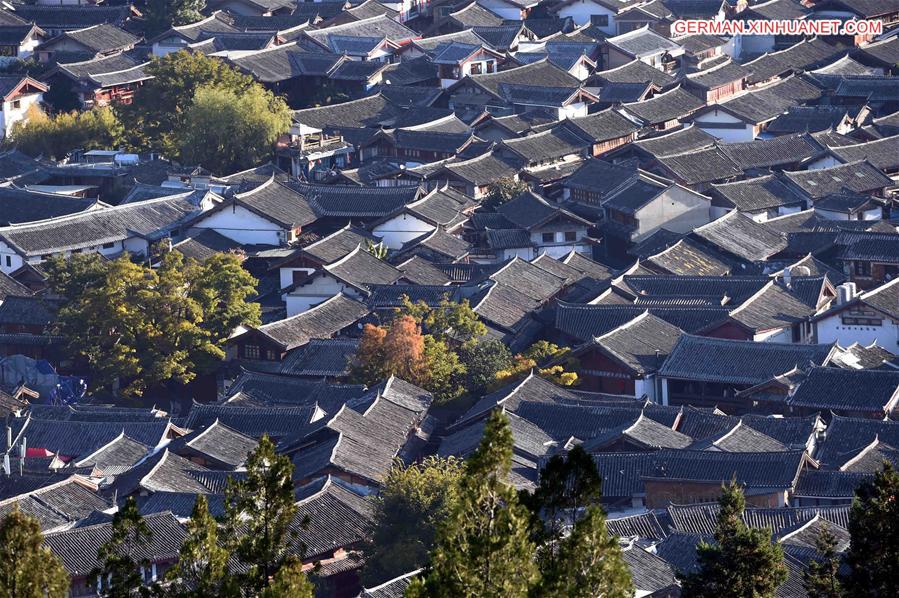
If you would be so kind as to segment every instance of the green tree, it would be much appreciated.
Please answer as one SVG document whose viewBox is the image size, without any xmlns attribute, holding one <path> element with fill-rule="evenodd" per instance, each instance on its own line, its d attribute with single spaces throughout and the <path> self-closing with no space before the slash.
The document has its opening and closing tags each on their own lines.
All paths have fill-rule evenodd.
<svg viewBox="0 0 899 598">
<path fill-rule="evenodd" d="M 561 347 L 546 341 L 537 341 L 523 353 L 518 354 L 513 357 L 511 367 L 498 371 L 491 388 L 495 389 L 520 379 L 524 378 L 534 371 L 540 376 L 562 386 L 573 386 L 579 383 L 577 373 L 569 370 L 577 369 L 578 365 L 576 361 L 570 358 L 561 363 L 562 358 L 571 350 L 566 347 Z M 544 367 L 540 367 L 543 363 Z"/>
<path fill-rule="evenodd" d="M 452 401 L 465 393 L 464 379 L 466 372 L 465 366 L 461 363 L 457 354 L 450 349 L 446 343 L 437 339 L 431 335 L 425 335 L 424 339 L 422 376 L 417 380 L 412 381 L 433 394 L 435 402 L 444 403 Z"/>
<path fill-rule="evenodd" d="M 150 268 L 132 262 L 127 254 L 106 263 L 95 257 L 75 257 L 65 262 L 58 259 L 48 261 L 49 285 L 53 292 L 67 298 L 54 328 L 66 339 L 69 355 L 89 368 L 92 388 L 114 390 L 121 386 L 123 395 L 140 395 L 149 388 L 168 382 L 184 384 L 217 366 L 224 353 L 222 346 L 232 330 L 239 324 L 256 325 L 259 320 L 259 305 L 247 301 L 255 291 L 255 280 L 240 267 L 239 259 L 233 255 L 218 256 L 200 264 L 194 260 L 185 261 L 181 253 L 171 252 L 163 257 L 159 268 Z"/>
<path fill-rule="evenodd" d="M 541 560 L 551 568 L 556 561 L 566 522 L 577 521 L 582 509 L 590 505 L 599 504 L 601 497 L 601 477 L 591 456 L 580 446 L 576 446 L 566 455 L 557 454 L 552 457 L 540 471 L 540 483 L 532 495 L 522 494 L 523 502 L 530 508 L 534 516 L 533 520 L 537 523 L 537 541 L 541 546 L 540 554 Z"/>
<path fill-rule="evenodd" d="M 488 339 L 464 345 L 459 352 L 460 359 L 466 370 L 469 389 L 474 392 L 482 391 L 492 384 L 496 377 L 497 372 L 510 369 L 513 364 L 513 358 L 505 343 L 496 339 Z"/>
<path fill-rule="evenodd" d="M 192 164 L 199 164 L 214 172 L 229 173 L 246 169 L 256 165 L 272 152 L 274 142 L 291 127 L 291 114 L 287 104 L 281 99 L 257 83 L 245 90 L 236 90 L 228 87 L 208 85 L 198 88 L 186 113 L 183 127 L 175 133 L 182 161 Z"/>
<path fill-rule="evenodd" d="M 26 154 L 56 159 L 62 159 L 74 149 L 108 149 L 117 145 L 122 138 L 123 129 L 112 110 L 105 107 L 79 112 L 66 112 L 50 117 L 35 106 L 28 110 L 27 118 L 14 124 L 11 131 L 11 144 Z"/>
<path fill-rule="evenodd" d="M 170 595 L 191 598 L 203 598 L 207 596 L 215 596 L 222 598 L 239 596 L 239 590 L 233 583 L 233 577 L 229 576 L 228 565 L 229 553 L 220 540 L 218 523 L 209 512 L 207 498 L 203 495 L 198 495 L 189 520 L 186 525 L 186 538 L 180 549 L 178 563 L 167 572 L 166 578 L 172 582 L 166 593 Z"/>
<path fill-rule="evenodd" d="M 412 570 L 423 567 L 427 563 L 428 554 L 433 546 L 437 526 L 448 514 L 462 470 L 462 462 L 454 458 L 427 457 L 423 461 L 405 466 L 398 460 L 388 473 L 375 504 L 371 537 L 368 543 L 364 577 L 365 585 L 374 586 Z"/>
<path fill-rule="evenodd" d="M 138 89 L 131 104 L 117 107 L 117 111 L 128 133 L 128 143 L 136 149 L 160 151 L 169 156 L 178 156 L 180 133 L 187 123 L 185 114 L 190 108 L 197 90 L 204 85 L 230 90 L 237 94 L 257 85 L 253 78 L 240 72 L 220 59 L 207 56 L 199 52 L 191 53 L 182 50 L 159 58 L 154 58 L 146 68 L 147 74 L 153 77 Z"/>
<path fill-rule="evenodd" d="M 489 418 L 479 447 L 466 462 L 456 498 L 448 515 L 439 527 L 428 573 L 424 581 L 410 586 L 410 594 L 420 596 L 490 598 L 526 596 L 538 581 L 539 575 L 535 561 L 535 546 L 529 538 L 527 510 L 519 503 L 516 491 L 506 482 L 511 469 L 513 440 L 507 416 L 497 409 Z"/>
<path fill-rule="evenodd" d="M 528 190 L 529 186 L 526 182 L 518 180 L 512 177 L 503 177 L 488 185 L 488 192 L 482 203 L 487 209 L 495 209 L 501 205 L 517 197 Z"/>
<path fill-rule="evenodd" d="M 101 565 L 89 574 L 89 578 L 94 584 L 99 579 L 101 584 L 97 589 L 98 594 L 107 598 L 132 598 L 136 592 L 147 595 L 148 591 L 144 584 L 139 568 L 148 567 L 150 563 L 139 554 L 152 538 L 151 531 L 140 514 L 134 497 L 129 497 L 123 506 L 113 516 L 111 536 L 108 541 L 101 545 L 97 552 L 98 559 Z"/>
<path fill-rule="evenodd" d="M 274 443 L 264 434 L 255 450 L 247 460 L 245 477 L 239 480 L 229 479 L 225 497 L 227 528 L 233 543 L 234 555 L 248 566 L 248 570 L 239 576 L 244 592 L 259 593 L 265 589 L 274 575 L 287 561 L 293 538 L 290 527 L 297 510 L 294 498 L 294 487 L 292 479 L 293 465 L 289 457 L 276 454 Z"/>
<path fill-rule="evenodd" d="M 43 538 L 38 521 L 15 508 L 0 521 L 0 596 L 7 598 L 63 598 L 68 595 L 69 585 L 69 576 L 59 559 L 47 548 L 42 545 Z"/>
<path fill-rule="evenodd" d="M 788 574 L 781 545 L 773 543 L 770 529 L 751 529 L 741 520 L 745 507 L 745 498 L 742 490 L 734 480 L 722 488 L 713 544 L 702 542 L 697 546 L 698 570 L 682 578 L 683 595 L 688 597 L 713 598 L 728 596 L 739 598 L 762 598 L 774 596 L 776 590 L 787 578 Z"/>
<path fill-rule="evenodd" d="M 589 597 L 602 596 L 628 598 L 633 595 L 634 588 L 617 539 L 609 535 L 605 523 L 605 513 L 600 505 L 601 493 L 601 477 L 591 456 L 578 445 L 564 457 L 560 455 L 553 456 L 541 471 L 539 486 L 532 496 L 524 500 L 532 509 L 537 541 L 541 545 L 538 555 L 542 576 L 538 595 L 556 596 Z M 563 533 L 566 522 L 572 522 L 571 531 L 567 536 Z"/>
<path fill-rule="evenodd" d="M 839 578 L 840 558 L 836 551 L 837 539 L 825 524 L 820 531 L 815 541 L 816 548 L 820 554 L 820 559 L 811 560 L 807 569 L 803 571 L 803 586 L 810 598 L 841 598 L 843 592 Z"/>
<path fill-rule="evenodd" d="M 262 598 L 313 598 L 315 588 L 304 572 L 302 562 L 292 555 L 287 557 L 275 574 L 270 584 L 261 594 Z"/>
<path fill-rule="evenodd" d="M 845 582 L 847 596 L 884 597 L 899 595 L 899 474 L 886 462 L 881 470 L 871 480 L 857 487 L 850 513 L 848 529 L 851 540 L 846 559 L 850 570 Z"/>
<path fill-rule="evenodd" d="M 197 22 L 203 18 L 202 11 L 205 7 L 205 0 L 147 0 L 144 14 L 146 26 L 146 34 L 148 38 L 165 31 L 172 26 L 178 26 Z"/>
<path fill-rule="evenodd" d="M 450 301 L 448 296 L 444 295 L 436 307 L 431 307 L 422 300 L 413 303 L 408 296 L 402 296 L 403 306 L 397 310 L 397 317 L 408 316 L 412 317 L 425 331 L 436 339 L 445 342 L 451 339 L 463 343 L 475 341 L 486 334 L 486 326 L 480 321 L 479 317 L 472 309 L 467 299 L 460 302 Z"/>
</svg>

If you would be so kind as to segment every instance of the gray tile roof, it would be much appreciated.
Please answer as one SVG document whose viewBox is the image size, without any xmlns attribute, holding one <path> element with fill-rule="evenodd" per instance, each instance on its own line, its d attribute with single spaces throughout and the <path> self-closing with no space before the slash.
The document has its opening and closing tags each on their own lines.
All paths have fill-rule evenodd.
<svg viewBox="0 0 899 598">
<path fill-rule="evenodd" d="M 714 252 L 685 237 L 679 240 L 673 245 L 645 259 L 644 264 L 668 273 L 676 275 L 703 276 L 719 276 L 731 273 L 732 266 Z"/>
<path fill-rule="evenodd" d="M 681 330 L 647 311 L 621 326 L 595 339 L 594 344 L 625 367 L 638 374 L 645 375 L 657 371 L 681 335 Z"/>
<path fill-rule="evenodd" d="M 173 441 L 168 445 L 168 449 L 174 453 L 187 458 L 198 455 L 212 463 L 212 468 L 234 469 L 244 464 L 248 456 L 257 446 L 256 440 L 229 427 L 216 420 L 213 424 L 194 431 Z"/>
<path fill-rule="evenodd" d="M 840 368 L 816 367 L 807 371 L 806 377 L 788 400 L 788 404 L 801 409 L 825 411 L 830 410 L 854 414 L 859 413 L 868 413 L 875 417 L 883 417 L 894 407 L 899 398 L 899 371 L 867 370 L 852 370 Z"/>
<path fill-rule="evenodd" d="M 707 224 L 697 228 L 692 232 L 693 236 L 737 257 L 752 262 L 766 260 L 786 247 L 786 238 L 772 231 L 764 225 L 757 223 L 747 216 L 737 211 L 733 211 Z"/>
<path fill-rule="evenodd" d="M 785 172 L 783 176 L 812 199 L 818 199 L 831 194 L 840 192 L 844 188 L 857 192 L 877 192 L 892 184 L 891 180 L 867 160 L 861 160 L 831 167 L 813 170 L 790 172 Z"/>
<path fill-rule="evenodd" d="M 97 556 L 98 549 L 109 540 L 112 534 L 112 523 L 103 523 L 50 534 L 45 537 L 44 544 L 59 558 L 69 574 L 74 577 L 87 576 L 92 570 L 101 565 Z M 186 535 L 186 531 L 170 512 L 146 516 L 145 521 L 151 533 L 149 541 L 144 545 L 136 547 L 131 557 L 140 560 L 144 559 L 154 562 L 174 560 Z"/>
<path fill-rule="evenodd" d="M 281 366 L 281 373 L 292 376 L 315 377 L 341 377 L 346 376 L 359 344 L 358 339 L 313 339 L 303 347 L 288 354 Z"/>
<path fill-rule="evenodd" d="M 306 311 L 291 317 L 261 326 L 257 330 L 287 350 L 291 350 L 304 344 L 313 338 L 329 338 L 348 326 L 352 325 L 368 313 L 368 309 L 361 303 L 349 298 L 342 294 L 338 294 L 333 297 Z"/>
<path fill-rule="evenodd" d="M 645 138 L 635 141 L 633 146 L 655 157 L 661 157 L 693 151 L 709 147 L 715 144 L 716 139 L 701 129 L 692 125 L 677 130 L 673 132 Z"/>
<path fill-rule="evenodd" d="M 728 316 L 729 309 L 722 307 L 700 307 L 690 306 L 652 307 L 648 308 L 631 304 L 613 305 L 588 305 L 568 304 L 560 302 L 556 310 L 555 328 L 573 338 L 583 341 L 590 341 L 593 337 L 603 335 L 621 326 L 646 311 L 687 332 L 696 332 L 716 323 L 721 322 Z"/>
<path fill-rule="evenodd" d="M 784 112 L 791 106 L 807 101 L 818 99 L 823 94 L 819 88 L 795 76 L 777 82 L 764 88 L 755 90 L 733 97 L 713 106 L 715 108 L 722 108 L 751 123 L 762 123 L 772 120 Z M 752 62 L 746 66 L 751 69 Z"/>
<path fill-rule="evenodd" d="M 27 256 L 36 256 L 72 249 L 91 247 L 132 237 L 142 237 L 152 239 L 160 238 L 197 211 L 197 207 L 179 195 L 131 204 L 78 213 L 49 220 L 45 222 L 0 228 L 0 238 Z"/>
<path fill-rule="evenodd" d="M 140 41 L 139 38 L 114 25 L 105 23 L 91 26 L 86 28 L 73 30 L 64 33 L 62 37 L 75 41 L 91 51 L 97 53 L 130 48 Z"/>
<path fill-rule="evenodd" d="M 736 182 L 712 185 L 710 192 L 711 196 L 723 201 L 741 211 L 750 212 L 765 210 L 782 206 L 791 206 L 797 204 L 804 205 L 805 199 L 792 188 L 786 185 L 774 175 L 769 175 Z"/>
<path fill-rule="evenodd" d="M 222 405 L 194 403 L 184 421 L 184 426 L 193 429 L 207 427 L 217 420 L 249 436 L 261 437 L 264 433 L 277 438 L 293 434 L 309 425 L 315 412 L 314 405 L 290 407 L 279 406 L 275 407 L 244 407 L 227 403 Z"/>
<path fill-rule="evenodd" d="M 624 104 L 623 109 L 639 118 L 647 125 L 654 125 L 686 117 L 705 105 L 703 101 L 680 87 L 677 87 L 669 91 L 656 95 L 651 99 L 635 103 Z"/>
<path fill-rule="evenodd" d="M 833 345 L 802 345 L 729 340 L 682 335 L 660 370 L 660 376 L 667 378 L 698 380 L 728 384 L 753 385 L 768 381 L 795 368 L 806 369 L 814 365 L 826 365 Z"/>
</svg>

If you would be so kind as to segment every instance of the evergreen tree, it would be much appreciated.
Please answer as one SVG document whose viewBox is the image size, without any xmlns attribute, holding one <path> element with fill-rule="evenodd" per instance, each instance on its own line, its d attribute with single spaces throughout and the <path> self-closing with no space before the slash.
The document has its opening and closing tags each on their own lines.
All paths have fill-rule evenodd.
<svg viewBox="0 0 899 598">
<path fill-rule="evenodd" d="M 715 531 L 715 544 L 701 543 L 697 546 L 698 570 L 684 577 L 682 581 L 682 593 L 684 597 L 717 598 L 724 596 L 732 596 L 736 598 L 763 598 L 775 596 L 776 588 L 787 579 L 788 574 L 781 545 L 772 542 L 771 529 L 751 529 L 743 522 L 742 515 L 745 509 L 745 498 L 742 490 L 734 480 L 723 487 Z"/>
<path fill-rule="evenodd" d="M 452 340 L 463 343 L 469 343 L 475 341 L 486 334 L 486 327 L 471 307 L 467 299 L 460 302 L 450 301 L 448 296 L 444 294 L 437 306 L 432 308 L 423 301 L 412 302 L 407 295 L 402 297 L 403 306 L 397 310 L 397 317 L 410 316 L 430 335 L 436 339 L 444 342 Z"/>
<path fill-rule="evenodd" d="M 421 462 L 405 466 L 399 461 L 393 465 L 384 482 L 375 504 L 371 537 L 367 547 L 364 580 L 366 586 L 374 586 L 412 570 L 419 569 L 427 563 L 429 553 L 433 546 L 437 526 L 448 514 L 462 469 L 461 461 L 454 458 L 443 459 L 436 457 L 428 457 Z"/>
<path fill-rule="evenodd" d="M 532 509 L 537 541 L 541 546 L 538 554 L 542 575 L 539 595 L 588 597 L 629 597 L 633 595 L 633 585 L 616 538 L 610 536 L 605 526 L 605 513 L 600 505 L 601 493 L 601 477 L 591 456 L 578 445 L 565 456 L 557 455 L 550 459 L 540 473 L 540 483 L 533 495 L 524 500 Z M 572 521 L 571 531 L 566 537 L 563 528 L 566 521 Z"/>
<path fill-rule="evenodd" d="M 564 596 L 574 598 L 631 598 L 635 593 L 629 569 L 623 558 L 617 538 L 610 536 L 606 527 L 606 517 L 602 507 L 592 503 L 573 526 L 570 534 L 559 542 L 558 558 L 553 561 L 553 566 L 544 572 L 545 578 L 538 595 L 551 596 Z"/>
<path fill-rule="evenodd" d="M 149 566 L 149 561 L 138 555 L 151 539 L 151 532 L 139 512 L 135 499 L 130 496 L 123 506 L 113 516 L 111 538 L 98 549 L 97 555 L 101 565 L 89 574 L 89 579 L 94 583 L 101 582 L 97 588 L 98 595 L 108 598 L 132 598 L 135 592 L 147 593 L 140 570 Z"/>
<path fill-rule="evenodd" d="M 240 577 L 243 592 L 260 593 L 267 587 L 272 577 L 288 559 L 292 541 L 291 524 L 297 510 L 292 479 L 293 465 L 288 457 L 276 454 L 274 443 L 264 434 L 255 451 L 248 457 L 245 478 L 236 481 L 231 478 L 226 489 L 226 515 L 229 537 L 233 539 L 234 555 L 249 567 L 248 571 Z"/>
<path fill-rule="evenodd" d="M 205 0 L 147 0 L 144 16 L 146 21 L 146 33 L 148 37 L 161 33 L 173 26 L 178 26 L 197 22 L 203 18 L 202 11 L 205 7 Z"/>
<path fill-rule="evenodd" d="M 250 168 L 271 157 L 275 141 L 290 129 L 291 117 L 290 111 L 284 100 L 259 84 L 255 83 L 246 89 L 236 89 L 219 85 L 203 85 L 197 89 L 184 115 L 183 126 L 172 134 L 182 162 L 200 165 L 216 173 L 230 173 Z"/>
<path fill-rule="evenodd" d="M 808 594 L 809 598 L 841 598 L 843 593 L 839 577 L 840 558 L 836 551 L 837 540 L 828 527 L 824 526 L 819 533 L 815 541 L 816 547 L 821 556 L 820 560 L 813 560 L 803 572 L 803 586 Z"/>
<path fill-rule="evenodd" d="M 883 469 L 870 481 L 858 486 L 850 512 L 848 531 L 852 540 L 846 558 L 850 571 L 845 583 L 848 596 L 891 597 L 899 595 L 899 475 L 890 464 L 885 463 Z"/>
<path fill-rule="evenodd" d="M 285 559 L 267 588 L 261 594 L 262 598 L 313 598 L 315 588 L 304 572 L 302 562 L 292 555 Z"/>
<path fill-rule="evenodd" d="M 125 128 L 130 146 L 143 151 L 150 150 L 159 151 L 170 157 L 179 156 L 179 138 L 187 124 L 186 112 L 190 109 L 197 90 L 204 85 L 227 89 L 239 94 L 257 84 L 252 77 L 244 74 L 220 59 L 199 53 L 182 50 L 159 58 L 154 58 L 146 68 L 147 74 L 153 77 L 138 88 L 131 104 L 118 106 L 116 110 Z"/>
<path fill-rule="evenodd" d="M 482 203 L 488 209 L 495 209 L 501 205 L 519 196 L 524 192 L 528 191 L 529 187 L 526 182 L 517 180 L 512 177 L 503 177 L 488 185 L 488 192 Z"/>
<path fill-rule="evenodd" d="M 89 370 L 92 389 L 116 390 L 120 384 L 124 395 L 140 395 L 149 388 L 170 382 L 183 384 L 217 367 L 224 356 L 223 345 L 235 327 L 242 323 L 253 325 L 259 322 L 259 305 L 248 300 L 255 292 L 255 279 L 243 269 L 237 256 L 223 253 L 201 263 L 184 259 L 179 252 L 169 252 L 163 258 L 159 269 L 133 263 L 127 254 L 108 262 L 96 256 L 73 256 L 68 260 L 56 259 L 48 261 L 49 284 L 52 291 L 66 300 L 59 312 L 56 331 L 65 338 L 70 357 Z"/>
<path fill-rule="evenodd" d="M 173 596 L 181 596 L 189 598 L 203 598 L 209 596 L 217 596 L 221 598 L 232 597 L 239 595 L 228 570 L 229 553 L 220 541 L 218 524 L 209 512 L 207 498 L 203 495 L 198 495 L 190 519 L 186 524 L 187 532 L 185 540 L 180 549 L 178 563 L 167 572 L 166 578 L 173 582 L 166 593 Z"/>
<path fill-rule="evenodd" d="M 15 508 L 0 521 L 0 595 L 4 598 L 63 598 L 68 595 L 69 585 L 69 577 L 58 558 L 47 548 L 42 545 L 43 539 L 38 521 Z"/>
<path fill-rule="evenodd" d="M 447 517 L 439 527 L 429 571 L 423 583 L 413 584 L 408 591 L 411 595 L 462 598 L 525 597 L 538 581 L 539 575 L 535 561 L 535 547 L 528 536 L 528 516 L 524 507 L 520 505 L 515 490 L 506 482 L 511 469 L 513 440 L 507 416 L 498 410 L 490 415 L 479 447 L 465 463 L 465 469 L 459 484 L 458 494 Z"/>
<path fill-rule="evenodd" d="M 513 365 L 511 352 L 501 340 L 495 339 L 488 339 L 464 345 L 459 352 L 460 361 L 466 369 L 467 374 L 466 378 L 470 392 L 482 392 L 495 381 L 497 372 L 510 369 Z"/>
<path fill-rule="evenodd" d="M 580 446 L 576 446 L 566 456 L 556 455 L 551 458 L 540 472 L 540 483 L 533 495 L 523 494 L 523 502 L 531 509 L 537 528 L 536 540 L 541 547 L 540 555 L 547 567 L 552 568 L 558 554 L 566 520 L 576 522 L 582 514 L 582 510 L 589 505 L 598 504 L 601 498 L 601 478 L 592 457 Z"/>
</svg>

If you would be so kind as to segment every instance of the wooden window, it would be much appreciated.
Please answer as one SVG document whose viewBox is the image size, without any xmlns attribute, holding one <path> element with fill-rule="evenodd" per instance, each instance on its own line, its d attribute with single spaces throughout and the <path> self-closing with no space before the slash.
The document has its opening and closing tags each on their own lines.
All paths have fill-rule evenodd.
<svg viewBox="0 0 899 598">
<path fill-rule="evenodd" d="M 577 240 L 577 232 L 575 231 L 565 231 L 564 235 L 565 241 L 569 242 L 573 242 Z"/>
<path fill-rule="evenodd" d="M 594 14 L 590 16 L 590 21 L 592 25 L 604 27 L 609 25 L 609 15 L 600 15 Z"/>
<path fill-rule="evenodd" d="M 542 233 L 541 238 L 542 236 L 542 242 L 546 243 L 550 243 L 554 242 L 555 238 L 555 234 L 551 232 L 546 232 L 548 233 Z"/>
<path fill-rule="evenodd" d="M 260 359 L 260 347 L 256 345 L 244 345 L 244 357 L 248 359 Z"/>
<path fill-rule="evenodd" d="M 853 263 L 855 276 L 871 277 L 871 266 L 869 262 L 857 261 Z"/>
</svg>

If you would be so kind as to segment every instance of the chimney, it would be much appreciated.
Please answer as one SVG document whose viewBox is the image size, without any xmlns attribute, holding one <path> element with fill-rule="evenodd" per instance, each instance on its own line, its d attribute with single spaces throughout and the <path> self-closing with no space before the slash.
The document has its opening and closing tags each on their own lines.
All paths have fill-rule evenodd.
<svg viewBox="0 0 899 598">
<path fill-rule="evenodd" d="M 855 282 L 847 282 L 837 286 L 837 305 L 844 305 L 854 299 L 857 293 L 857 288 Z"/>
<path fill-rule="evenodd" d="M 791 268 L 788 266 L 783 269 L 783 280 L 784 284 L 787 288 L 791 288 L 792 276 Z"/>
<path fill-rule="evenodd" d="M 11 476 L 11 469 L 9 453 L 8 452 L 4 454 L 3 465 L 3 469 L 6 476 Z"/>
</svg>

